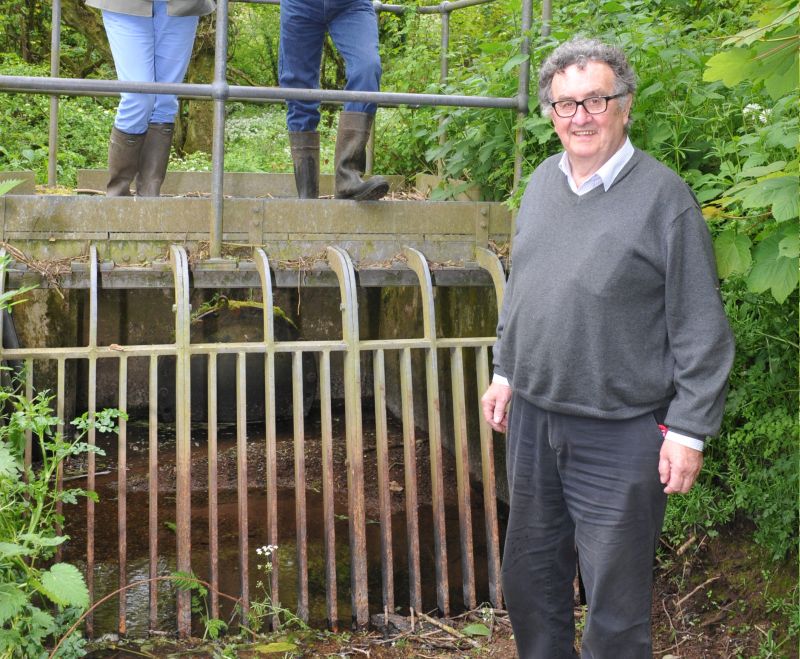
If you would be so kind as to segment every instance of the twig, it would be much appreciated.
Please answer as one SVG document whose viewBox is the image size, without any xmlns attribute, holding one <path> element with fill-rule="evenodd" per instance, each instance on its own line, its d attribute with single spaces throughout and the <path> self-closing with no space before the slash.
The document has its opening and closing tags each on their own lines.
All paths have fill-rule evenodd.
<svg viewBox="0 0 800 659">
<path fill-rule="evenodd" d="M 452 636 L 461 640 L 465 640 L 474 647 L 478 648 L 481 645 L 476 641 L 466 636 L 454 628 L 439 621 L 421 612 L 418 612 L 419 617 L 423 620 L 446 632 Z"/>
<path fill-rule="evenodd" d="M 709 584 L 719 579 L 719 576 L 715 576 L 708 579 L 704 582 L 696 587 L 689 593 L 676 602 L 676 607 L 680 607 L 684 603 L 700 590 Z"/>
<path fill-rule="evenodd" d="M 693 535 L 679 547 L 676 552 L 676 555 L 679 556 L 683 555 L 687 551 L 691 545 L 695 543 L 697 539 L 695 534 Z"/>
</svg>

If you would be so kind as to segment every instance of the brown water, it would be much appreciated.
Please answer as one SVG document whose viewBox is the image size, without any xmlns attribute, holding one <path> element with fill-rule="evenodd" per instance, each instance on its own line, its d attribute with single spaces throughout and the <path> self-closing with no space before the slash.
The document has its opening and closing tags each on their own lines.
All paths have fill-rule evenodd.
<svg viewBox="0 0 800 659">
<path fill-rule="evenodd" d="M 114 440 L 106 445 L 107 456 L 98 459 L 97 471 L 111 470 L 111 474 L 98 476 L 96 488 L 101 500 L 95 506 L 95 601 L 117 589 L 119 580 L 116 463 Z M 148 578 L 148 491 L 134 484 L 142 483 L 147 471 L 146 430 L 130 426 L 128 436 L 127 547 L 127 583 Z M 309 617 L 314 626 L 326 625 L 322 494 L 311 480 L 306 492 Z M 294 488 L 278 489 L 278 546 L 279 599 L 282 606 L 294 611 L 297 601 L 297 568 Z M 218 495 L 219 559 L 219 590 L 236 597 L 239 590 L 237 491 L 222 488 Z M 351 620 L 350 587 L 350 560 L 346 498 L 340 492 L 335 505 L 336 561 L 339 628 L 347 629 Z M 251 600 L 263 599 L 264 592 L 256 582 L 266 581 L 257 566 L 264 563 L 255 550 L 266 543 L 267 500 L 263 486 L 248 488 L 248 532 L 250 588 Z M 192 570 L 202 579 L 210 580 L 208 528 L 208 491 L 196 489 L 192 495 L 191 554 Z M 436 609 L 433 528 L 431 505 L 420 505 L 419 517 L 423 610 Z M 409 599 L 405 510 L 391 515 L 396 608 L 407 613 Z M 175 570 L 175 536 L 170 524 L 175 518 L 175 492 L 163 491 L 159 494 L 158 575 L 168 575 Z M 452 612 L 463 611 L 458 511 L 455 505 L 446 505 L 448 572 Z M 472 487 L 472 507 L 475 575 L 478 602 L 489 600 L 483 503 L 480 492 Z M 369 512 L 366 529 L 370 613 L 382 613 L 380 524 Z M 66 544 L 64 559 L 86 569 L 86 505 L 65 508 L 66 532 L 72 537 Z M 141 584 L 126 591 L 128 636 L 145 637 L 149 627 L 149 585 Z M 158 630 L 174 631 L 176 627 L 175 589 L 169 582 L 158 584 Z M 94 611 L 94 636 L 118 631 L 118 597 L 114 597 Z M 167 441 L 159 445 L 159 468 L 170 469 L 175 449 Z M 290 428 L 279 433 L 279 464 L 290 451 L 281 451 L 281 444 L 291 444 Z M 220 436 L 220 453 L 235 443 L 232 430 Z M 193 462 L 207 453 L 204 441 L 194 441 Z M 263 447 L 264 436 L 251 427 L 248 442 Z M 230 605 L 220 598 L 223 619 L 230 617 Z M 306 428 L 308 441 L 312 444 L 315 429 L 313 423 Z M 427 477 L 426 469 L 418 467 L 420 481 Z M 445 491 L 455 491 L 455 483 L 445 483 Z M 279 471 L 292 468 L 292 463 L 279 465 Z M 333 442 L 344 442 L 343 437 L 335 437 Z M 194 633 L 203 633 L 197 625 Z"/>
</svg>

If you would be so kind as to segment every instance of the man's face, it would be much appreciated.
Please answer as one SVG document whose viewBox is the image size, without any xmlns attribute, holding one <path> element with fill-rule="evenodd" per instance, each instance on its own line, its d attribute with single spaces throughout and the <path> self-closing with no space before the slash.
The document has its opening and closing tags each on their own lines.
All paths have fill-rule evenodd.
<svg viewBox="0 0 800 659">
<path fill-rule="evenodd" d="M 626 96 L 608 101 L 606 112 L 599 114 L 588 114 L 583 106 L 579 106 L 575 115 L 568 118 L 558 117 L 554 110 L 551 115 L 555 129 L 568 155 L 572 167 L 584 173 L 592 173 L 601 167 L 622 145 L 625 139 L 625 125 L 628 119 L 630 106 L 630 97 Z M 552 101 L 569 100 L 581 101 L 592 96 L 609 96 L 615 93 L 615 76 L 611 68 L 605 63 L 590 61 L 583 70 L 574 65 L 555 75 L 551 84 Z"/>
</svg>

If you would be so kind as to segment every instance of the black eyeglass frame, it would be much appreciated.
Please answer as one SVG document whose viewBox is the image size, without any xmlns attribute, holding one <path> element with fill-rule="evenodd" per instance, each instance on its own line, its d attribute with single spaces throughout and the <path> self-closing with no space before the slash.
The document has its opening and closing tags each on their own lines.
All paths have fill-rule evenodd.
<svg viewBox="0 0 800 659">
<path fill-rule="evenodd" d="M 582 106 L 587 113 L 594 115 L 601 114 L 607 111 L 609 101 L 629 95 L 627 91 L 613 95 L 603 96 L 590 96 L 580 101 L 569 99 L 552 102 L 550 104 L 554 112 L 561 118 L 570 118 L 577 114 L 578 108 Z M 605 102 L 605 106 L 602 110 L 595 112 L 590 111 L 585 104 L 585 102 L 593 99 L 603 99 Z M 556 107 L 559 103 L 570 102 L 575 103 L 575 110 L 570 114 L 562 115 Z"/>
</svg>

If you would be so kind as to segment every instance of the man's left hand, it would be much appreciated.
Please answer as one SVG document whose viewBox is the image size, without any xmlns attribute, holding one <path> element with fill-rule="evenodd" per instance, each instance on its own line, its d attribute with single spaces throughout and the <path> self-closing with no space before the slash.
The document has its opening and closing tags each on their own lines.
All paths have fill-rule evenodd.
<svg viewBox="0 0 800 659">
<path fill-rule="evenodd" d="M 664 490 L 665 494 L 680 493 L 687 493 L 694 483 L 701 469 L 703 462 L 703 453 L 699 451 L 669 440 L 665 440 L 660 451 L 659 470 L 660 480 L 665 486 Z"/>
</svg>

